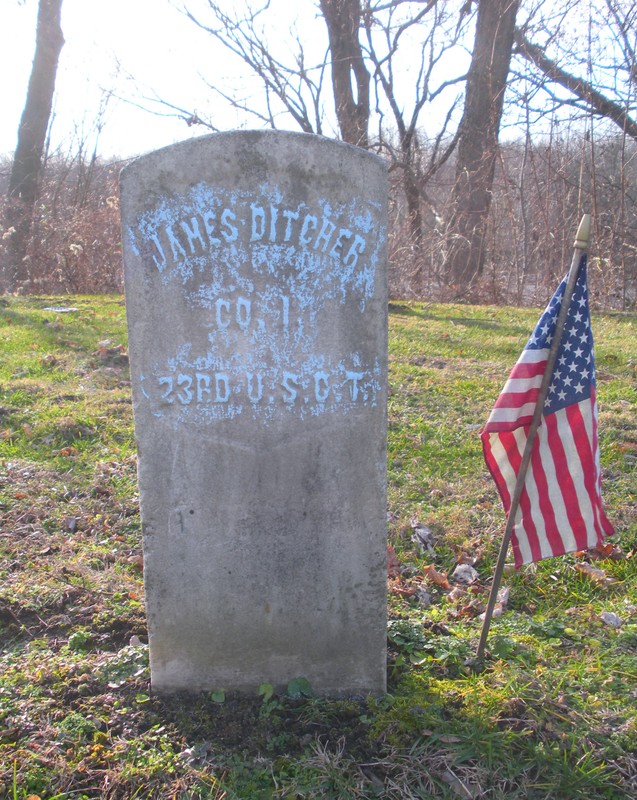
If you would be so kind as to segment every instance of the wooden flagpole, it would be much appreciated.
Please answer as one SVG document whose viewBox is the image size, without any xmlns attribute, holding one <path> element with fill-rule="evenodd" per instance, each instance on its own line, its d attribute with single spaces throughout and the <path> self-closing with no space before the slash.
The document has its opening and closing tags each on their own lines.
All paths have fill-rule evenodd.
<svg viewBox="0 0 637 800">
<path fill-rule="evenodd" d="M 546 366 L 529 430 L 512 497 L 506 525 L 491 588 L 475 660 L 480 663 L 484 657 L 486 643 L 503 574 L 508 550 L 523 490 L 537 432 L 540 425 L 544 405 L 551 383 L 555 364 L 569 308 L 583 256 L 588 249 L 591 220 L 590 215 L 584 214 L 578 228 L 574 245 L 574 251 L 554 336 L 550 348 Z"/>
</svg>

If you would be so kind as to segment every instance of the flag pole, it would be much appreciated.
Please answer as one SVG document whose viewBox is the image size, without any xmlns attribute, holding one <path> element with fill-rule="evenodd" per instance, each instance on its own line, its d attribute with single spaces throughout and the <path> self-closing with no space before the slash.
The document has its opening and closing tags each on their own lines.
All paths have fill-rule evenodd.
<svg viewBox="0 0 637 800">
<path fill-rule="evenodd" d="M 503 574 L 508 550 L 513 531 L 537 432 L 540 425 L 545 402 L 553 376 L 553 372 L 570 304 L 579 272 L 582 259 L 588 248 L 590 234 L 591 216 L 585 213 L 580 222 L 573 247 L 574 251 L 558 318 L 538 396 L 512 496 L 506 524 L 490 592 L 475 660 L 477 663 L 483 662 L 487 639 Z"/>
</svg>

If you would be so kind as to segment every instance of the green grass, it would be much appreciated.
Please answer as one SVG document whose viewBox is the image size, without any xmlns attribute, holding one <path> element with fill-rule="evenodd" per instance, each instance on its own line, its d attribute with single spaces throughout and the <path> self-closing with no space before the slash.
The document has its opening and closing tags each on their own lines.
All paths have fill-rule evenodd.
<svg viewBox="0 0 637 800">
<path fill-rule="evenodd" d="M 637 797 L 637 480 L 637 316 L 610 314 L 594 316 L 604 493 L 608 512 L 616 526 L 615 550 L 599 561 L 593 553 L 550 560 L 505 575 L 509 603 L 492 627 L 485 670 L 477 673 L 464 663 L 474 655 L 504 519 L 495 488 L 483 464 L 478 433 L 538 317 L 538 310 L 396 303 L 390 307 L 389 490 L 389 537 L 400 571 L 389 580 L 388 693 L 384 698 L 333 701 L 305 696 L 294 688 L 278 698 L 265 685 L 256 699 L 221 691 L 187 697 L 156 697 L 149 687 L 134 444 L 123 301 L 120 297 L 6 298 L 0 306 L 0 798 L 203 798 L 257 800 L 264 798 L 449 798 L 612 799 Z M 479 577 L 467 591 L 456 585 L 452 572 L 461 561 L 472 563 Z M 608 579 L 595 583 L 576 567 L 589 561 Z M 449 576 L 450 586 L 437 585 L 430 567 Z M 623 623 L 615 628 L 602 618 L 612 611 Z M 413 539 L 417 529 L 429 539 L 429 549 Z M 66 314 L 46 309 L 65 306 L 77 309 Z"/>
</svg>

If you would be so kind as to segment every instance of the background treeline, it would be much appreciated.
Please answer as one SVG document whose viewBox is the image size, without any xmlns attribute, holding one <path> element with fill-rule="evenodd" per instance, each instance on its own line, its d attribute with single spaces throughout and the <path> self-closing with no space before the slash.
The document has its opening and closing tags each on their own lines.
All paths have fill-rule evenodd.
<svg viewBox="0 0 637 800">
<path fill-rule="evenodd" d="M 214 63 L 202 90 L 202 107 L 194 109 L 156 93 L 147 110 L 175 116 L 196 132 L 228 130 L 228 108 L 244 126 L 290 129 L 332 137 L 379 154 L 387 160 L 391 182 L 390 283 L 392 297 L 526 304 L 543 303 L 568 264 L 577 223 L 584 212 L 594 215 L 591 279 L 594 301 L 605 308 L 633 309 L 637 296 L 635 253 L 635 149 L 637 145 L 637 0 L 448 0 L 305 0 L 294 9 L 286 0 L 236 0 L 230 5 L 212 0 L 184 0 L 174 6 L 209 43 Z M 0 228 L 0 291 L 109 291 L 121 288 L 117 195 L 118 164 L 102 163 L 97 140 L 56 156 L 48 153 L 47 139 L 59 53 L 64 43 L 60 0 L 39 0 L 36 51 L 13 161 L 5 166 Z M 220 56 L 235 68 L 233 81 L 221 74 Z"/>
<path fill-rule="evenodd" d="M 594 221 L 589 272 L 594 301 L 605 309 L 634 309 L 637 297 L 637 145 L 611 130 L 596 138 L 579 126 L 556 126 L 536 141 L 529 136 L 500 143 L 486 237 L 483 271 L 468 285 L 459 286 L 450 281 L 446 268 L 449 238 L 442 209 L 447 208 L 454 183 L 455 160 L 452 155 L 418 195 L 422 232 L 417 241 L 412 229 L 402 170 L 390 168 L 390 194 L 389 276 L 391 297 L 436 300 L 457 299 L 478 302 L 536 305 L 544 303 L 569 264 L 576 227 L 583 212 L 592 212 Z M 27 276 L 17 291 L 44 293 L 106 293 L 122 291 L 121 242 L 117 178 L 124 162 L 106 163 L 82 153 L 74 156 L 51 155 L 44 164 L 38 200 L 34 207 L 26 260 Z M 420 136 L 417 149 L 418 162 L 426 164 L 435 145 Z M 6 184 L 11 163 L 0 164 L 0 194 L 6 199 Z M 0 258 L 12 235 L 6 229 L 0 242 Z"/>
<path fill-rule="evenodd" d="M 500 142 L 485 242 L 484 264 L 481 273 L 466 287 L 452 284 L 446 271 L 450 232 L 439 209 L 446 209 L 455 179 L 455 161 L 453 157 L 437 172 L 420 201 L 424 232 L 419 246 L 410 231 L 405 192 L 397 172 L 391 182 L 390 291 L 393 297 L 442 300 L 463 299 L 474 302 L 538 305 L 547 301 L 570 263 L 575 232 L 583 212 L 594 215 L 589 260 L 589 278 L 595 303 L 606 309 L 632 309 L 637 302 L 637 144 L 611 130 L 597 139 L 580 126 L 553 126 L 549 134 L 534 141 L 530 137 Z M 428 157 L 427 141 L 421 143 L 423 161 Z"/>
</svg>

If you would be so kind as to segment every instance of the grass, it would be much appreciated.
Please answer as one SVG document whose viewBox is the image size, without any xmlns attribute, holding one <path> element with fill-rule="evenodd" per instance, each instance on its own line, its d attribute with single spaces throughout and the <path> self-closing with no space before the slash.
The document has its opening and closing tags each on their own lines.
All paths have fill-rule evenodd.
<svg viewBox="0 0 637 800">
<path fill-rule="evenodd" d="M 390 308 L 389 489 L 389 692 L 384 698 L 334 701 L 310 697 L 296 685 L 279 698 L 265 685 L 256 699 L 222 692 L 182 697 L 156 697 L 149 689 L 134 444 L 123 303 L 119 297 L 2 299 L 0 318 L 0 797 L 14 799 L 215 798 L 219 800 L 275 798 L 532 798 L 631 798 L 637 795 L 637 513 L 635 509 L 637 450 L 637 316 L 620 313 L 594 316 L 604 489 L 607 509 L 618 530 L 610 549 L 549 560 L 507 575 L 508 604 L 491 628 L 487 668 L 477 674 L 464 664 L 475 650 L 504 518 L 496 493 L 482 461 L 478 432 L 539 314 L 535 310 L 443 305 L 393 304 Z M 468 588 L 453 578 L 458 564 L 471 564 L 478 576 Z M 581 564 L 601 570 L 590 576 Z"/>
</svg>

